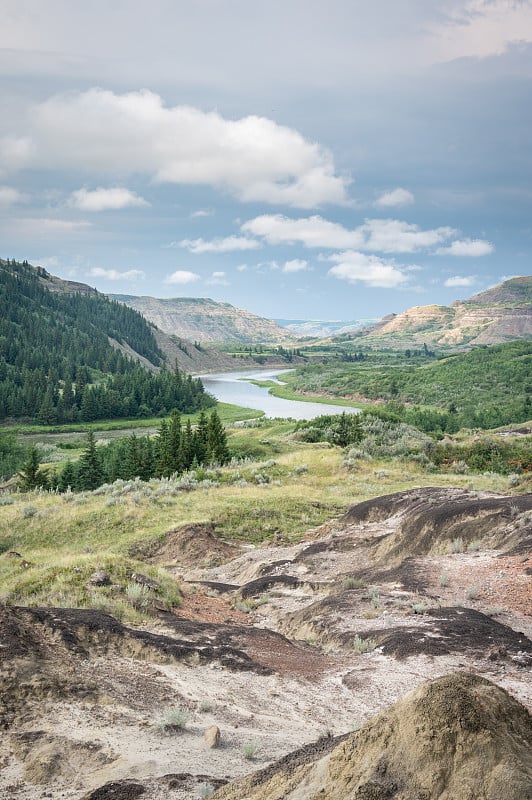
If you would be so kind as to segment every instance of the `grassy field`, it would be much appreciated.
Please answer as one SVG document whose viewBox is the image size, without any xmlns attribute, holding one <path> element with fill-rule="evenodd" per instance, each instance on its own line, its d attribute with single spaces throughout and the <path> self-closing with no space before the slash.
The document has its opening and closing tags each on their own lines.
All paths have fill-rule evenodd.
<svg viewBox="0 0 532 800">
<path fill-rule="evenodd" d="M 284 399 L 305 402 L 320 403 L 330 405 L 346 406 L 356 408 L 363 408 L 370 404 L 346 399 L 340 399 L 321 394 L 303 393 L 296 391 L 295 387 L 297 379 L 295 374 L 287 374 L 282 377 L 282 384 L 269 380 L 253 380 L 249 382 L 261 387 L 268 388 L 271 395 Z"/>
<path fill-rule="evenodd" d="M 295 542 L 309 529 L 336 517 L 353 504 L 372 497 L 418 486 L 457 486 L 503 492 L 524 490 L 501 475 L 461 475 L 428 471 L 414 461 L 385 459 L 361 460 L 354 469 L 344 464 L 345 452 L 326 443 L 303 443 L 294 432 L 293 423 L 266 420 L 228 429 L 230 449 L 249 458 L 217 470 L 198 470 L 193 474 L 173 480 L 132 481 L 114 484 L 88 493 L 58 495 L 44 492 L 0 494 L 0 600 L 17 604 L 83 606 L 105 609 L 134 623 L 145 619 L 151 597 L 138 597 L 138 587 L 131 586 L 131 572 L 144 573 L 162 585 L 156 599 L 172 608 L 179 603 L 179 584 L 164 567 L 145 564 L 142 554 L 163 540 L 167 531 L 192 523 L 214 523 L 218 537 L 258 545 L 271 541 Z M 99 568 L 110 574 L 111 587 L 90 587 L 88 577 Z"/>
</svg>

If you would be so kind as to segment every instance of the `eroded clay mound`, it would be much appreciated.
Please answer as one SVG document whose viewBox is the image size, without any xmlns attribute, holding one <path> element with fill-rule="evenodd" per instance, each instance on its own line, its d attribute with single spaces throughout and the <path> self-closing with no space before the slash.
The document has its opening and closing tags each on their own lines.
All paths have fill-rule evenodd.
<svg viewBox="0 0 532 800">
<path fill-rule="evenodd" d="M 163 541 L 154 546 L 147 555 L 147 560 L 153 563 L 176 564 L 176 565 L 197 567 L 204 566 L 213 566 L 236 556 L 239 549 L 215 536 L 215 526 L 211 524 L 190 524 L 168 531 L 165 535 Z"/>
<path fill-rule="evenodd" d="M 519 496 L 483 495 L 458 489 L 428 487 L 372 499 L 353 506 L 339 521 L 339 525 L 369 522 L 382 522 L 396 516 L 400 517 L 399 525 L 393 537 L 383 541 L 375 554 L 377 559 L 423 555 L 433 552 L 445 552 L 445 548 L 455 539 L 461 539 L 466 547 L 472 540 L 480 540 L 483 544 L 509 552 L 529 546 L 532 539 L 532 521 L 527 513 L 532 510 L 532 494 Z M 524 519 L 517 530 L 515 523 L 521 515 Z"/>
<path fill-rule="evenodd" d="M 282 762 L 272 768 L 227 785 L 214 794 L 217 800 L 333 800 L 473 800 L 532 800 L 532 720 L 527 710 L 498 686 L 478 676 L 459 673 L 443 677 L 417 688 L 334 748 L 330 754 L 311 753 L 305 763 L 292 765 Z"/>
</svg>

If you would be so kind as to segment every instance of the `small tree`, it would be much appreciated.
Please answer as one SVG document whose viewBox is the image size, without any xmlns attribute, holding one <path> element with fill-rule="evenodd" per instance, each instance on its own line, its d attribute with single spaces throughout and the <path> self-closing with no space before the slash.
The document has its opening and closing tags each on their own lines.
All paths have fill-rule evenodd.
<svg viewBox="0 0 532 800">
<path fill-rule="evenodd" d="M 40 461 L 39 452 L 34 445 L 30 449 L 26 460 L 19 475 L 21 486 L 24 490 L 30 490 L 39 486 L 46 487 L 48 483 L 47 477 L 43 470 L 40 469 Z"/>
<path fill-rule="evenodd" d="M 78 488 L 82 490 L 91 490 L 95 489 L 103 483 L 104 476 L 101 461 L 95 443 L 94 434 L 92 430 L 88 434 L 86 448 L 80 458 L 78 472 Z"/>
</svg>

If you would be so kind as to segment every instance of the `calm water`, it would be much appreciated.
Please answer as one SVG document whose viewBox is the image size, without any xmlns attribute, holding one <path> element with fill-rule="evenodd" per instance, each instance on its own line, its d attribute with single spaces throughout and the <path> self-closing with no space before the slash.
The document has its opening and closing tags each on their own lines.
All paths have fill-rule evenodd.
<svg viewBox="0 0 532 800">
<path fill-rule="evenodd" d="M 275 397 L 269 393 L 268 388 L 256 386 L 248 381 L 253 380 L 275 380 L 291 370 L 283 370 L 276 369 L 263 371 L 241 371 L 206 375 L 200 377 L 206 390 L 217 398 L 221 402 L 228 403 L 264 411 L 267 417 L 289 417 L 299 420 L 308 420 L 326 414 L 339 414 L 345 411 L 349 413 L 358 413 L 359 409 L 344 406 L 289 400 Z"/>
</svg>

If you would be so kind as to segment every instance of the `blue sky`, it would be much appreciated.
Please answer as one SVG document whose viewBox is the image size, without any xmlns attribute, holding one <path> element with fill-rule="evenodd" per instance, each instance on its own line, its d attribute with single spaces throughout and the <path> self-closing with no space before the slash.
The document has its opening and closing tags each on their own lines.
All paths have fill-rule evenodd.
<svg viewBox="0 0 532 800">
<path fill-rule="evenodd" d="M 159 296 L 210 296 L 270 317 L 340 319 L 376 317 L 426 303 L 448 303 L 480 291 L 510 276 L 531 274 L 532 232 L 532 0 L 187 0 L 91 0 L 0 0 L 0 256 L 27 259 L 62 277 L 84 281 L 104 292 Z"/>
</svg>

